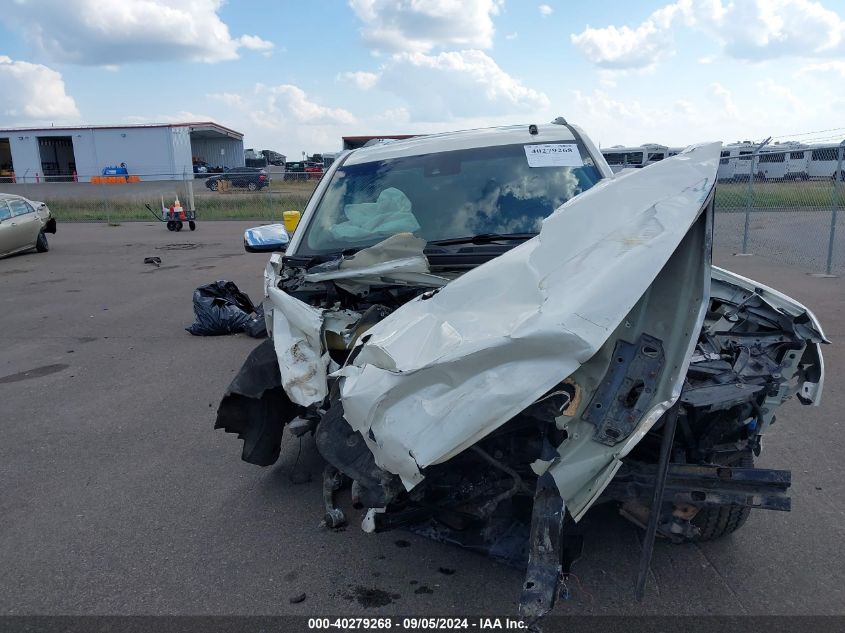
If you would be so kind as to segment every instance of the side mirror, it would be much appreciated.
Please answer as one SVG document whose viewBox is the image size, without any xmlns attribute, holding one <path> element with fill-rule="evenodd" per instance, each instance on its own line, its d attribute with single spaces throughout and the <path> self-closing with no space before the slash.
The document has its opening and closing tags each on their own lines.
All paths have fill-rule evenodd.
<svg viewBox="0 0 845 633">
<path fill-rule="evenodd" d="M 301 218 L 301 214 L 300 211 L 292 210 L 284 211 L 283 216 L 283 220 L 285 228 L 289 234 L 294 232 Z"/>
<path fill-rule="evenodd" d="M 290 240 L 289 234 L 284 224 L 271 224 L 247 229 L 244 234 L 244 247 L 245 251 L 253 253 L 274 252 L 284 252 L 287 247 Z"/>
</svg>

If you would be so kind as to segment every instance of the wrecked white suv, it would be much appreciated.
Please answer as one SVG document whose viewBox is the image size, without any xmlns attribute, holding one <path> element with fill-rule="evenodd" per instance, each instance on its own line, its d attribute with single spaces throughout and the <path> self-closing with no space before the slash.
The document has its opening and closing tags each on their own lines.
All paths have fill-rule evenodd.
<svg viewBox="0 0 845 633">
<path fill-rule="evenodd" d="M 250 250 L 275 250 L 265 272 L 265 313 L 271 338 L 254 350 L 220 402 L 216 426 L 244 439 L 243 460 L 265 466 L 277 461 L 284 427 L 296 436 L 311 432 L 325 461 L 323 514 L 329 528 L 346 521 L 332 494 L 343 485 L 352 485 L 353 501 L 365 510 L 362 528 L 368 532 L 403 528 L 528 567 L 519 611 L 530 618 L 550 610 L 572 557 L 566 536 L 596 502 L 616 502 L 624 515 L 647 529 L 646 570 L 655 534 L 678 542 L 715 538 L 740 528 L 752 508 L 789 510 L 789 471 L 754 469 L 753 460 L 781 402 L 796 396 L 803 404 L 818 404 L 823 384 L 822 329 L 809 309 L 779 292 L 711 265 L 712 230 L 719 143 L 697 145 L 647 168 L 614 175 L 584 131 L 558 118 L 554 123 L 466 131 L 377 144 L 341 155 L 318 185 L 294 234 L 267 238 L 268 228 L 246 233 Z"/>
</svg>

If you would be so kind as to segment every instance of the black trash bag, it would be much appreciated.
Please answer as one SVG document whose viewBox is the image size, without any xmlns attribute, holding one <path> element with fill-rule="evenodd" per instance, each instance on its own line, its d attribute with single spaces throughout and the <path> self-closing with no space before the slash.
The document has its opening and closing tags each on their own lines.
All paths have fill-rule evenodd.
<svg viewBox="0 0 845 633">
<path fill-rule="evenodd" d="M 251 319 L 251 314 L 255 311 L 255 307 L 248 295 L 240 291 L 234 282 L 220 280 L 213 283 L 202 286 L 196 289 L 193 294 L 193 305 L 195 316 L 195 322 L 185 330 L 194 335 L 201 336 L 214 336 L 242 332 Z"/>
<path fill-rule="evenodd" d="M 248 321 L 244 327 L 244 332 L 249 336 L 255 338 L 265 338 L 268 334 L 266 326 L 263 304 L 259 304 L 255 309 L 255 316 Z"/>
</svg>

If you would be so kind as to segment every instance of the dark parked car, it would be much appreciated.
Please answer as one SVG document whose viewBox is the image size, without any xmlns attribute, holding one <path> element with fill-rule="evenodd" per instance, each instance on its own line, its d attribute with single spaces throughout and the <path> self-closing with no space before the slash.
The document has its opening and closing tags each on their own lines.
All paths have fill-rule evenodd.
<svg viewBox="0 0 845 633">
<path fill-rule="evenodd" d="M 259 190 L 269 185 L 270 180 L 266 172 L 262 169 L 247 167 L 237 167 L 226 170 L 222 174 L 214 176 L 208 178 L 205 183 L 208 188 L 213 191 L 217 191 L 220 181 L 225 180 L 229 181 L 233 187 L 238 187 L 245 188 L 251 191 Z"/>
<path fill-rule="evenodd" d="M 285 178 L 289 180 L 297 180 L 318 179 L 322 177 L 323 171 L 322 165 L 318 163 L 309 161 L 307 162 L 297 161 L 295 162 L 287 162 L 285 165 Z"/>
</svg>

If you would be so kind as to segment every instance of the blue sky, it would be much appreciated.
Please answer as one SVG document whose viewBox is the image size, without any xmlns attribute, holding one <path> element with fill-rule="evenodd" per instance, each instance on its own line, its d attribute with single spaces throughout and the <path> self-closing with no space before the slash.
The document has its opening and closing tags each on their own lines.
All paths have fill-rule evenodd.
<svg viewBox="0 0 845 633">
<path fill-rule="evenodd" d="M 845 0 L 678 0 L 674 2 L 584 2 L 503 0 L 330 0 L 318 2 L 274 2 L 202 0 L 10 0 L 0 14 L 0 127 L 48 124 L 116 124 L 211 119 L 245 133 L 245 146 L 280 150 L 291 158 L 306 152 L 338 150 L 342 135 L 439 131 L 510 123 L 544 122 L 560 115 L 583 126 L 602 145 L 655 142 L 678 146 L 702 140 L 760 139 L 770 135 L 785 140 L 825 141 L 845 138 Z"/>
</svg>

